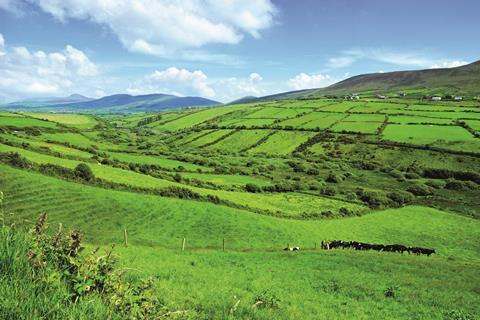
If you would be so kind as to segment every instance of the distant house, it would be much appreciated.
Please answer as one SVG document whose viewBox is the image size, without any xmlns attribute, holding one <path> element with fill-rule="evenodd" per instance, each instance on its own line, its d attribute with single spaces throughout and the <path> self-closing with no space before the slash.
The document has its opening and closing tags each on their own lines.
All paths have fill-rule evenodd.
<svg viewBox="0 0 480 320">
<path fill-rule="evenodd" d="M 453 100 L 458 101 L 463 101 L 463 98 L 458 96 L 457 96 L 453 98 L 455 99 Z"/>
<path fill-rule="evenodd" d="M 375 96 L 379 99 L 385 99 L 388 98 L 384 95 L 377 95 Z"/>
<path fill-rule="evenodd" d="M 353 94 L 349 96 L 344 96 L 344 99 L 347 100 L 356 100 L 360 99 L 360 96 L 356 94 Z"/>
<path fill-rule="evenodd" d="M 408 94 L 404 93 L 399 93 L 399 94 L 400 97 L 404 97 Z"/>
<path fill-rule="evenodd" d="M 438 101 L 442 100 L 442 97 L 440 96 L 435 96 L 431 97 L 431 100 L 434 101 Z"/>
</svg>

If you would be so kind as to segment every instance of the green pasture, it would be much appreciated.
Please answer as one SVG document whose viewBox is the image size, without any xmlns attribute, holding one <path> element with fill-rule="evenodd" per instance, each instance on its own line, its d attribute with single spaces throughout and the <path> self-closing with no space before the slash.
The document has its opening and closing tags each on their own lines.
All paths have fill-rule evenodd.
<svg viewBox="0 0 480 320">
<path fill-rule="evenodd" d="M 309 109 L 297 108 L 292 108 L 272 107 L 267 107 L 260 109 L 260 110 L 248 115 L 249 118 L 265 118 L 269 119 L 270 118 L 279 119 L 291 117 L 294 117 L 302 113 L 309 112 L 310 110 Z"/>
<path fill-rule="evenodd" d="M 396 116 L 389 116 L 388 120 L 390 124 L 391 123 L 404 124 L 416 123 L 441 124 L 452 124 L 452 119 L 433 118 L 418 116 L 404 116 L 398 115 L 400 116 L 394 115 Z"/>
<path fill-rule="evenodd" d="M 313 132 L 306 132 L 284 131 L 278 131 L 272 135 L 264 142 L 254 148 L 250 149 L 247 153 L 268 153 L 278 155 L 285 155 L 289 154 L 295 150 L 298 146 L 306 141 L 316 134 Z"/>
<path fill-rule="evenodd" d="M 207 144 L 212 143 L 226 136 L 232 132 L 232 130 L 216 130 L 212 131 L 206 135 L 202 136 L 199 138 L 189 142 L 185 145 L 188 147 L 201 147 Z"/>
<path fill-rule="evenodd" d="M 207 148 L 212 149 L 220 149 L 225 150 L 231 152 L 238 152 L 247 149 L 256 143 L 261 139 L 265 137 L 270 134 L 270 130 L 240 130 L 220 141 Z"/>
<path fill-rule="evenodd" d="M 463 128 L 458 126 L 446 126 L 424 125 L 404 125 L 388 124 L 383 133 L 384 139 L 388 140 L 418 144 L 429 144 L 441 141 L 450 142 L 458 142 L 471 141 L 475 140 L 472 134 Z"/>
<path fill-rule="evenodd" d="M 56 128 L 57 124 L 53 122 L 44 121 L 37 119 L 29 118 L 21 116 L 0 116 L 0 127 L 7 127 L 26 128 L 30 127 L 49 128 Z"/>
<path fill-rule="evenodd" d="M 346 112 L 351 109 L 355 107 L 362 106 L 366 103 L 362 102 L 352 102 L 344 101 L 339 103 L 335 103 L 321 107 L 319 110 L 323 111 L 338 112 Z"/>
<path fill-rule="evenodd" d="M 346 131 L 349 132 L 355 132 L 369 134 L 373 134 L 377 133 L 378 130 L 382 124 L 383 123 L 377 122 L 355 122 L 343 121 L 333 125 L 330 129 L 331 131 L 338 132 Z"/>
<path fill-rule="evenodd" d="M 25 114 L 31 117 L 43 120 L 46 120 L 82 129 L 86 129 L 93 128 L 99 122 L 92 117 L 88 115 L 74 114 L 67 114 L 45 113 L 41 113 L 29 112 Z"/>
<path fill-rule="evenodd" d="M 243 108 L 245 107 L 242 105 L 238 105 L 236 106 L 231 106 L 201 109 L 186 116 L 178 118 L 172 121 L 165 123 L 158 127 L 166 130 L 173 131 L 185 128 L 194 126 L 206 121 L 226 114 Z"/>
</svg>

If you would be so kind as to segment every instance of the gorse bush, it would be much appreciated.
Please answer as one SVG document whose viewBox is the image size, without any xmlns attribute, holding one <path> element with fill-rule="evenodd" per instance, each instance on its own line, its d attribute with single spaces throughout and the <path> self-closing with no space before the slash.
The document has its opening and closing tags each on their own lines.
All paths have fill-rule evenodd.
<svg viewBox="0 0 480 320">
<path fill-rule="evenodd" d="M 28 233 L 18 231 L 11 227 L 2 226 L 0 230 L 0 298 L 0 319 L 77 319 L 86 317 L 96 319 L 148 319 L 159 318 L 166 313 L 165 307 L 161 304 L 155 289 L 153 280 L 130 282 L 125 281 L 123 272 L 116 269 L 116 259 L 110 249 L 103 255 L 99 255 L 99 249 L 83 254 L 83 246 L 81 245 L 82 233 L 77 230 L 63 232 L 61 224 L 53 235 L 48 234 L 47 214 L 42 214 L 35 225 Z"/>
<path fill-rule="evenodd" d="M 85 163 L 81 163 L 76 166 L 75 170 L 74 170 L 77 177 L 86 181 L 90 181 L 94 179 L 94 174 L 90 167 L 86 164 Z"/>
</svg>

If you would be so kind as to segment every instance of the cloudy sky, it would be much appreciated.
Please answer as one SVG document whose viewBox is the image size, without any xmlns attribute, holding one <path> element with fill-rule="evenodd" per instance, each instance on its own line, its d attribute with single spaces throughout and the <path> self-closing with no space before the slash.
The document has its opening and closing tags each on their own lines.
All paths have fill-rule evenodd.
<svg viewBox="0 0 480 320">
<path fill-rule="evenodd" d="M 142 94 L 155 92 L 202 96 L 224 102 L 248 95 L 258 96 L 292 90 L 325 86 L 360 73 L 459 66 L 480 59 L 480 18 L 480 0 L 208 0 L 0 0 L 0 101 L 4 102 L 34 97 L 61 96 L 77 93 L 95 97 L 118 93 Z"/>
</svg>

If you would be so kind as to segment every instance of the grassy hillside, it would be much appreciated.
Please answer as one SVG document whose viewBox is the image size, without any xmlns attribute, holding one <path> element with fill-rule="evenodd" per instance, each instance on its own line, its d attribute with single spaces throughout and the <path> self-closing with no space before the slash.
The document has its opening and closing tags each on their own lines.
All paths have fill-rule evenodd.
<svg viewBox="0 0 480 320">
<path fill-rule="evenodd" d="M 272 317 L 283 319 L 302 316 L 340 318 L 354 316 L 360 318 L 385 317 L 399 319 L 419 316 L 424 319 L 447 318 L 456 314 L 468 316 L 479 312 L 475 302 L 478 288 L 471 280 L 479 276 L 479 221 L 421 207 L 411 207 L 374 213 L 364 217 L 322 221 L 289 221 L 191 201 L 168 199 L 88 187 L 2 166 L 0 188 L 7 191 L 5 209 L 16 213 L 10 221 L 34 220 L 39 208 L 49 213 L 51 224 L 61 221 L 68 226 L 81 227 L 91 245 L 123 242 L 123 228 L 127 227 L 129 234 L 129 247 L 116 249 L 123 266 L 129 268 L 132 276 L 154 275 L 160 282 L 159 294 L 170 308 L 189 311 L 191 317 L 219 319 L 229 315 L 233 306 L 240 300 L 233 313 L 240 318 L 268 319 Z M 374 242 L 411 244 L 435 247 L 439 254 L 430 258 L 393 254 L 346 251 L 326 252 L 318 251 L 320 240 L 337 238 Z M 288 243 L 301 246 L 307 252 L 292 254 L 278 252 Z M 250 307 L 259 300 L 272 303 L 257 310 Z M 183 236 L 187 239 L 187 252 L 179 251 Z M 226 242 L 226 253 L 221 251 L 223 238 Z M 197 306 L 192 310 L 191 300 L 196 299 Z M 75 203 L 74 209 L 64 203 Z M 94 312 L 79 308 L 79 312 Z"/>
<path fill-rule="evenodd" d="M 50 224 L 63 223 L 64 228 L 81 228 L 89 252 L 97 246 L 107 249 L 113 242 L 128 279 L 135 280 L 153 275 L 156 279 L 155 294 L 168 314 L 179 319 L 349 319 L 474 319 L 479 313 L 477 280 L 480 276 L 479 215 L 480 169 L 480 105 L 472 100 L 460 102 L 428 102 L 408 97 L 387 100 L 369 99 L 348 102 L 341 99 L 282 100 L 262 103 L 245 103 L 222 107 L 127 115 L 90 116 L 70 114 L 0 113 L 0 191 L 5 192 L 4 217 L 7 226 L 15 221 L 19 234 L 43 212 L 48 212 Z M 346 250 L 320 250 L 320 241 L 333 239 L 434 248 L 437 252 L 430 257 L 396 253 Z M 100 317 L 106 309 L 102 302 L 92 302 L 91 310 L 83 297 L 78 303 L 78 312 Z M 8 290 L 0 291 L 0 304 L 17 299 Z M 47 302 L 44 309 L 34 302 L 27 305 L 32 313 L 54 308 Z M 283 252 L 287 245 L 301 247 L 299 252 Z M 18 286 L 27 286 L 17 274 Z M 128 237 L 128 246 L 124 246 L 125 229 Z M 15 304 L 10 304 L 5 310 L 15 310 Z"/>
<path fill-rule="evenodd" d="M 257 99 L 254 101 L 267 101 L 281 99 L 307 98 L 318 97 L 328 95 L 349 95 L 353 93 L 361 93 L 365 95 L 385 94 L 390 95 L 396 95 L 401 92 L 420 97 L 423 95 L 453 95 L 473 97 L 480 95 L 480 61 L 478 61 L 467 65 L 453 68 L 433 69 L 379 73 L 366 74 L 354 76 L 325 88 L 304 90 L 292 92 L 283 93 Z"/>
</svg>

